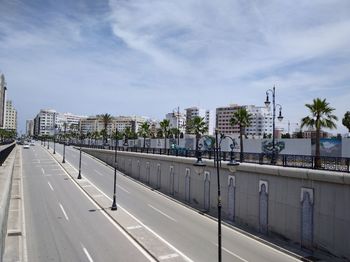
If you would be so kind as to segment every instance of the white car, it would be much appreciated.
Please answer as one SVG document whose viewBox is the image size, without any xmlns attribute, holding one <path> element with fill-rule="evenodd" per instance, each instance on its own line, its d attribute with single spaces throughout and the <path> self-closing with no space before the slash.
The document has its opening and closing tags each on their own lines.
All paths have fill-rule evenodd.
<svg viewBox="0 0 350 262">
<path fill-rule="evenodd" d="M 29 149 L 30 148 L 29 144 L 24 144 L 23 147 L 25 149 Z"/>
</svg>

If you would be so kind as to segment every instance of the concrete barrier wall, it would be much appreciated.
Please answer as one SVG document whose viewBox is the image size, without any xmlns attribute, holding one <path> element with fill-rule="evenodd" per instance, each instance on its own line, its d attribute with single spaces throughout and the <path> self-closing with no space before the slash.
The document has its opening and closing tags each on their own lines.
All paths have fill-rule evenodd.
<svg viewBox="0 0 350 262">
<path fill-rule="evenodd" d="M 350 198 L 350 174 L 303 169 L 256 165 L 243 163 L 238 168 L 237 172 L 232 174 L 224 162 L 220 170 L 220 176 L 222 195 L 222 205 L 223 217 L 227 222 L 247 226 L 262 233 L 281 236 L 310 249 L 319 248 L 325 249 L 336 255 L 350 258 L 350 210 L 349 206 Z M 196 159 L 126 152 L 118 152 L 118 169 L 128 175 L 199 210 L 206 211 L 215 217 L 217 213 L 217 174 L 212 161 L 205 160 L 206 166 L 204 173 L 196 175 L 193 164 Z M 106 150 L 82 149 L 86 152 L 113 166 L 114 162 L 114 152 Z"/>
<path fill-rule="evenodd" d="M 9 204 L 13 170 L 15 157 L 16 153 L 16 147 L 15 147 L 0 168 L 0 261 L 2 261 L 3 252 L 4 250 L 4 245 L 7 232 L 7 221 Z"/>
</svg>

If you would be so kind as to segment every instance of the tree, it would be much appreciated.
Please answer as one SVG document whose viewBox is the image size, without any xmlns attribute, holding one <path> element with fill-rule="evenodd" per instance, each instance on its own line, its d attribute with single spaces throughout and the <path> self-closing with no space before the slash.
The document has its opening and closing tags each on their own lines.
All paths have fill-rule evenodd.
<svg viewBox="0 0 350 262">
<path fill-rule="evenodd" d="M 145 139 L 150 136 L 150 124 L 148 122 L 144 122 L 140 127 L 138 132 L 141 137 L 143 137 L 144 141 L 143 146 L 143 150 L 145 147 Z"/>
<path fill-rule="evenodd" d="M 111 123 L 112 119 L 111 115 L 107 113 L 101 116 L 103 122 L 104 128 L 104 132 L 102 134 L 104 139 L 104 143 L 107 144 L 107 138 L 108 134 L 107 129 L 109 124 Z"/>
<path fill-rule="evenodd" d="M 196 116 L 191 120 L 189 122 L 188 129 L 190 133 L 195 134 L 196 138 L 196 150 L 198 150 L 198 147 L 199 141 L 202 135 L 208 132 L 208 127 L 203 117 Z"/>
<path fill-rule="evenodd" d="M 350 111 L 347 111 L 344 115 L 343 120 L 342 118 L 342 123 L 348 130 L 350 134 Z"/>
<path fill-rule="evenodd" d="M 166 140 L 170 133 L 170 121 L 167 119 L 165 119 L 158 124 L 160 124 L 160 128 L 164 137 L 164 142 L 165 140 L 164 147 L 166 150 Z"/>
<path fill-rule="evenodd" d="M 320 155 L 320 133 L 322 128 L 327 128 L 332 129 L 336 127 L 335 121 L 339 119 L 333 114 L 334 108 L 330 107 L 328 102 L 326 102 L 326 99 L 321 100 L 320 98 L 313 99 L 313 104 L 304 104 L 310 111 L 311 115 L 306 117 L 302 118 L 301 122 L 301 128 L 307 126 L 316 129 L 316 138 L 315 145 L 316 143 L 315 160 L 315 168 L 321 168 Z"/>
<path fill-rule="evenodd" d="M 240 135 L 240 161 L 243 162 L 243 151 L 244 153 L 243 144 L 243 137 L 245 134 L 245 128 L 251 125 L 251 115 L 247 110 L 245 107 L 241 107 L 235 112 L 234 112 L 233 116 L 230 120 L 230 124 L 233 126 L 239 125 Z"/>
</svg>

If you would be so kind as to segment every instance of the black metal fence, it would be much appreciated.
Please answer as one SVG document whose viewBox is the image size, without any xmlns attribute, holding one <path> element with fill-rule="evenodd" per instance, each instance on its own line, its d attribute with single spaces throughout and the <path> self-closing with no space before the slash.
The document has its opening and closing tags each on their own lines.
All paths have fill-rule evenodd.
<svg viewBox="0 0 350 262">
<path fill-rule="evenodd" d="M 259 164 L 264 165 L 274 165 L 279 166 L 300 168 L 317 169 L 350 173 L 350 158 L 338 157 L 333 157 L 323 156 L 319 157 L 319 166 L 316 165 L 316 156 L 279 154 L 275 155 L 276 162 L 272 164 L 272 159 L 270 154 L 260 153 L 243 153 L 243 157 L 242 162 Z M 117 147 L 118 151 L 123 151 L 153 154 L 189 157 L 196 157 L 195 150 L 181 149 L 148 148 L 136 147 Z M 202 159 L 214 159 L 214 150 L 207 150 L 202 152 Z M 114 150 L 114 146 L 88 145 L 81 145 L 84 147 L 102 149 Z M 230 152 L 225 151 L 221 151 L 220 158 L 223 161 L 229 161 L 230 157 Z M 235 151 L 235 159 L 240 161 L 240 153 Z M 79 144 L 75 144 L 73 145 L 79 146 Z"/>
<path fill-rule="evenodd" d="M 8 156 L 12 151 L 15 146 L 16 146 L 15 143 L 7 147 L 0 151 L 0 165 L 1 167 L 3 163 L 4 163 Z"/>
</svg>

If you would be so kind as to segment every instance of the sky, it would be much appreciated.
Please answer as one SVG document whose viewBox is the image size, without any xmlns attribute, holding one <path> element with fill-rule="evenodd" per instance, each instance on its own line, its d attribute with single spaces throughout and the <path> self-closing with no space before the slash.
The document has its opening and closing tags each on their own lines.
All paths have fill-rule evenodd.
<svg viewBox="0 0 350 262">
<path fill-rule="evenodd" d="M 0 0 L 0 70 L 5 76 L 8 89 L 8 98 L 12 100 L 18 111 L 19 132 L 25 133 L 25 119 L 33 119 L 41 108 L 53 108 L 60 112 L 69 112 L 81 115 L 92 115 L 106 113 L 114 115 L 141 115 L 161 120 L 178 106 L 182 109 L 194 106 L 213 110 L 217 107 L 231 104 L 264 106 L 266 91 L 276 85 L 276 102 L 282 106 L 283 121 L 279 126 L 286 128 L 289 121 L 292 129 L 309 113 L 305 105 L 315 98 L 327 99 L 339 119 L 335 132 L 346 133 L 347 129 L 341 123 L 344 113 L 350 109 L 350 0 L 300 0 L 288 1 L 266 0 L 219 0 L 111 0 L 107 1 L 79 0 Z"/>
</svg>

